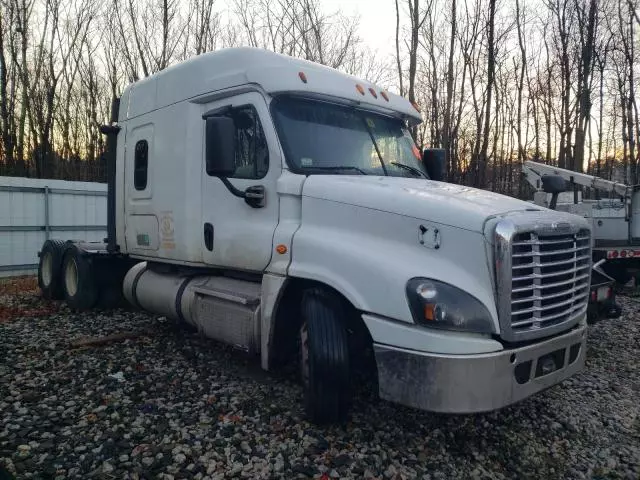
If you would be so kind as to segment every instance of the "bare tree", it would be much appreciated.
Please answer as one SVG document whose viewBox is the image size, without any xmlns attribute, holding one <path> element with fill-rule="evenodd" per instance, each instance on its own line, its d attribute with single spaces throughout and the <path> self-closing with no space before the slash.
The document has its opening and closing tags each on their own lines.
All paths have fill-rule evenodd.
<svg viewBox="0 0 640 480">
<path fill-rule="evenodd" d="M 515 120 L 515 127 L 517 138 L 517 159 L 519 168 L 522 164 L 525 156 L 522 134 L 522 109 L 527 61 L 525 33 L 526 11 L 523 7 L 521 10 L 520 0 L 515 0 L 516 20 L 518 43 L 520 53 L 519 72 L 517 80 L 517 112 Z"/>
<path fill-rule="evenodd" d="M 454 81 L 454 71 L 455 41 L 457 33 L 456 30 L 457 25 L 456 0 L 451 0 L 451 20 L 450 40 L 449 53 L 447 67 L 446 106 L 444 116 L 444 122 L 442 132 L 442 146 L 445 151 L 448 175 L 450 178 L 452 168 L 451 139 L 452 108 Z"/>
<path fill-rule="evenodd" d="M 421 14 L 419 0 L 407 0 L 409 6 L 410 28 L 409 61 L 408 94 L 408 98 L 410 102 L 415 103 L 416 99 L 415 82 L 419 41 L 420 31 L 428 15 L 432 10 L 433 0 L 429 0 L 426 9 Z"/>
<path fill-rule="evenodd" d="M 396 18 L 395 43 L 396 51 L 397 73 L 398 73 L 399 91 L 400 95 L 404 95 L 403 78 L 403 72 L 401 60 L 400 45 L 400 13 L 398 0 L 395 0 Z"/>
<path fill-rule="evenodd" d="M 489 16 L 487 26 L 488 35 L 487 42 L 488 55 L 487 56 L 487 83 L 484 125 L 483 141 L 478 160 L 478 172 L 476 176 L 476 186 L 484 185 L 489 140 L 492 100 L 493 89 L 495 78 L 495 22 L 496 0 L 489 0 Z"/>
<path fill-rule="evenodd" d="M 640 120 L 638 110 L 638 0 L 546 0 L 534 3 L 517 0 L 395 0 L 395 55 L 387 58 L 364 44 L 359 34 L 359 18 L 324 9 L 321 0 L 116 0 L 107 2 L 68 0 L 0 0 L 0 173 L 99 179 L 103 141 L 97 126 L 108 119 L 110 99 L 120 94 L 124 86 L 187 58 L 227 46 L 250 45 L 322 63 L 397 91 L 422 107 L 423 122 L 413 133 L 417 142 L 446 148 L 448 179 L 523 197 L 528 192 L 516 174 L 526 158 L 534 158 L 576 169 L 583 169 L 632 182 L 638 179 L 640 155 Z"/>
<path fill-rule="evenodd" d="M 577 115 L 575 142 L 575 149 L 572 166 L 580 172 L 583 168 L 585 143 L 585 133 L 589 124 L 591 113 L 591 83 L 593 68 L 593 59 L 595 44 L 597 21 L 597 0 L 590 0 L 588 12 L 585 12 L 579 0 L 573 0 L 578 17 L 578 21 L 580 36 L 580 62 L 578 74 Z"/>
<path fill-rule="evenodd" d="M 596 47 L 594 49 L 594 69 L 598 74 L 598 117 L 596 126 L 598 139 L 597 146 L 597 152 L 595 155 L 595 175 L 600 175 L 602 164 L 602 160 L 604 141 L 604 122 L 605 100 L 605 70 L 608 64 L 613 37 L 609 24 L 606 30 L 600 29 L 600 33 Z M 609 16 L 604 11 L 603 15 L 605 19 Z"/>
<path fill-rule="evenodd" d="M 264 0 L 235 0 L 235 12 L 242 28 L 246 43 L 252 46 L 268 49 L 281 53 L 302 58 L 335 68 L 341 68 L 353 62 L 355 51 L 359 53 L 360 39 L 357 34 L 358 18 L 347 17 L 337 12 L 327 14 L 322 11 L 318 0 L 281 0 L 275 3 Z"/>
<path fill-rule="evenodd" d="M 559 125 L 560 141 L 558 164 L 562 168 L 567 167 L 573 170 L 574 164 L 571 147 L 573 130 L 572 115 L 572 103 L 571 99 L 573 84 L 572 68 L 573 66 L 570 45 L 570 33 L 573 28 L 572 10 L 567 2 L 563 0 L 548 0 L 547 4 L 555 22 L 555 27 L 552 34 L 560 66 L 561 90 L 561 112 Z"/>
<path fill-rule="evenodd" d="M 5 17 L 4 8 L 0 9 L 0 126 L 1 148 L 0 153 L 5 160 L 11 172 L 14 168 L 14 143 L 13 139 L 14 135 L 10 112 L 12 107 L 12 99 L 9 98 L 9 83 L 8 66 L 11 62 L 7 60 L 5 38 L 6 32 L 11 36 L 11 31 L 7 26 L 7 21 Z"/>
<path fill-rule="evenodd" d="M 192 52 L 196 55 L 215 49 L 218 42 L 219 33 L 221 28 L 221 17 L 220 13 L 214 11 L 215 0 L 190 0 L 189 10 L 192 14 L 188 26 L 187 34 L 193 38 L 192 42 L 187 41 L 184 45 L 191 46 Z"/>
</svg>

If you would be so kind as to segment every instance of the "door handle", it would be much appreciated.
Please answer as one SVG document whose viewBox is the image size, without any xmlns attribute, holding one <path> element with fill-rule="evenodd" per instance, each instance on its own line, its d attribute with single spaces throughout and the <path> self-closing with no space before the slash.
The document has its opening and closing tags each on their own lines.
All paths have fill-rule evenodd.
<svg viewBox="0 0 640 480">
<path fill-rule="evenodd" d="M 212 224 L 208 222 L 204 224 L 204 240 L 205 246 L 207 250 L 212 251 L 213 250 L 214 236 L 214 229 Z"/>
</svg>

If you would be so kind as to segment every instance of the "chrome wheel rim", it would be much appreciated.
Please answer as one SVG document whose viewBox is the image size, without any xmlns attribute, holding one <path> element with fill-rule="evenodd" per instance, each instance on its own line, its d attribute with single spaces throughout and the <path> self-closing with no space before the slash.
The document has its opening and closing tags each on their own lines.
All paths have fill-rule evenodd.
<svg viewBox="0 0 640 480">
<path fill-rule="evenodd" d="M 67 292 L 70 296 L 74 296 L 77 292 L 78 288 L 78 270 L 76 260 L 72 258 L 66 263 L 65 276 L 65 287 Z"/>
<path fill-rule="evenodd" d="M 51 252 L 45 252 L 42 259 L 41 275 L 44 286 L 48 286 L 51 284 L 53 276 L 53 260 Z"/>
</svg>

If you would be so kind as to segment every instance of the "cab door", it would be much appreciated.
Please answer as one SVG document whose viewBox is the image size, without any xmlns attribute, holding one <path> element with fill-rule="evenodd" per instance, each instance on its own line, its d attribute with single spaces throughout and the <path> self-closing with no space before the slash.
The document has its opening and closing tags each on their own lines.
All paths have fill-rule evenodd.
<svg viewBox="0 0 640 480">
<path fill-rule="evenodd" d="M 226 179 L 230 185 L 225 185 L 224 179 L 207 175 L 204 154 L 202 160 L 202 237 L 203 262 L 216 267 L 257 272 L 264 271 L 270 262 L 273 249 L 272 243 L 279 216 L 279 201 L 276 189 L 276 183 L 282 171 L 282 157 L 265 99 L 255 91 L 203 105 L 202 113 L 220 109 L 234 119 L 235 157 L 235 173 Z M 263 187 L 264 199 L 261 206 L 233 195 L 231 187 L 243 192 L 252 187 Z M 203 146 L 205 141 L 205 120 L 202 124 Z"/>
</svg>

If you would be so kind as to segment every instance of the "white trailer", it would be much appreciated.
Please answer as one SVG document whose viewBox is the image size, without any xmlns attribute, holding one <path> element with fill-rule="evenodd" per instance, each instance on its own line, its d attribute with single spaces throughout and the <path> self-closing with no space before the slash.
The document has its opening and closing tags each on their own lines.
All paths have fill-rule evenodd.
<svg viewBox="0 0 640 480">
<path fill-rule="evenodd" d="M 552 197 L 543 191 L 543 176 L 557 176 L 564 180 L 566 192 L 561 193 L 555 208 L 585 217 L 591 223 L 593 235 L 593 262 L 602 262 L 604 270 L 621 283 L 628 283 L 632 274 L 640 270 L 640 185 L 629 185 L 532 161 L 525 161 L 522 168 L 526 181 L 535 188 L 534 203 L 547 207 Z M 594 200 L 583 200 L 581 191 L 577 187 L 586 187 L 610 194 L 610 198 Z"/>
<path fill-rule="evenodd" d="M 382 398 L 425 410 L 462 413 L 492 410 L 514 403 L 559 382 L 581 370 L 585 362 L 586 316 L 591 264 L 591 225 L 584 219 L 492 193 L 442 182 L 443 164 L 436 151 L 419 152 L 407 129 L 422 121 L 419 112 L 407 100 L 364 81 L 323 66 L 258 49 L 237 48 L 201 55 L 128 86 L 113 108 L 112 123 L 105 126 L 109 161 L 108 234 L 105 244 L 45 243 L 40 254 L 40 282 L 45 296 L 64 297 L 72 308 L 87 309 L 122 289 L 131 304 L 191 325 L 207 336 L 238 347 L 260 358 L 263 369 L 299 362 L 308 417 L 317 422 L 344 420 L 349 408 L 353 372 L 361 366 L 370 367 Z"/>
</svg>

